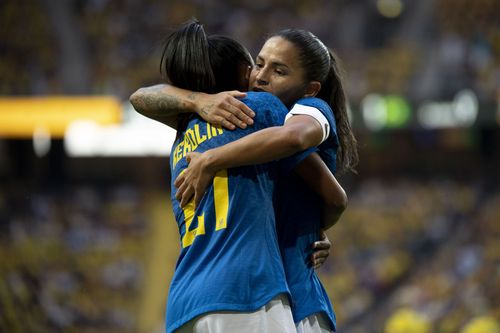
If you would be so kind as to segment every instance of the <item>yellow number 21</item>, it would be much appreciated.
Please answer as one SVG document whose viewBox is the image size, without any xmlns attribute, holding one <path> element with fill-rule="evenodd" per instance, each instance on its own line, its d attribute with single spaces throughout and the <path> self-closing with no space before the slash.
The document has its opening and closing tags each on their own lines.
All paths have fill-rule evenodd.
<svg viewBox="0 0 500 333">
<path fill-rule="evenodd" d="M 216 231 L 224 229 L 227 227 L 227 218 L 229 207 L 229 196 L 227 170 L 218 171 L 213 179 L 215 215 L 215 229 Z M 185 232 L 182 238 L 182 247 L 184 248 L 190 246 L 194 241 L 197 236 L 205 234 L 205 226 L 204 213 L 196 217 L 198 224 L 197 228 L 190 229 L 195 216 L 194 202 L 193 198 L 183 209 L 185 221 Z"/>
</svg>

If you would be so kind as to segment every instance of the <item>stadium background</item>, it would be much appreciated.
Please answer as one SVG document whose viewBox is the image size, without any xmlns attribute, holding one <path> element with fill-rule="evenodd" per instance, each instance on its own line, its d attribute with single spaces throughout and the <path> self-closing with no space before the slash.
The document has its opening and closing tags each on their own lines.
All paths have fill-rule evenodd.
<svg viewBox="0 0 500 333">
<path fill-rule="evenodd" d="M 340 333 L 421 332 L 497 333 L 500 310 L 500 194 L 499 190 L 500 150 L 500 2 L 496 0 L 402 0 L 274 1 L 157 0 L 139 1 L 97 0 L 3 0 L 0 9 L 0 332 L 161 332 L 166 292 L 178 252 L 178 236 L 169 205 L 167 158 L 172 131 L 134 113 L 126 99 L 138 87 L 160 82 L 159 61 L 162 39 L 171 28 L 195 15 L 210 33 L 226 34 L 239 39 L 255 56 L 267 33 L 291 26 L 310 29 L 344 59 L 353 122 L 360 144 L 359 174 L 340 177 L 350 197 L 349 206 L 340 223 L 328 232 L 333 244 L 332 255 L 319 272 L 337 311 Z"/>
</svg>

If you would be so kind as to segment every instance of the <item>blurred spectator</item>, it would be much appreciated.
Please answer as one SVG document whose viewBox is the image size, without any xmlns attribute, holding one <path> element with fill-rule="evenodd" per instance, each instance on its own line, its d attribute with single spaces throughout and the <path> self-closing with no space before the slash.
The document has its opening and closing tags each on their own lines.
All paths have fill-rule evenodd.
<svg viewBox="0 0 500 333">
<path fill-rule="evenodd" d="M 350 88 L 353 107 L 357 107 L 363 97 L 370 93 L 403 94 L 419 100 L 434 99 L 448 99 L 458 91 L 467 88 L 475 90 L 482 102 L 492 102 L 495 98 L 500 68 L 500 24 L 495 14 L 500 11 L 499 2 L 492 0 L 470 1 L 432 0 L 416 4 L 401 0 L 401 13 L 394 17 L 386 17 L 383 11 L 371 3 L 322 1 L 317 2 L 251 1 L 208 2 L 204 1 L 165 1 L 151 0 L 139 2 L 129 1 L 68 1 L 69 13 L 58 9 L 62 2 L 22 2 L 7 0 L 0 4 L 0 20 L 5 23 L 0 35 L 2 58 L 0 72 L 4 79 L 0 87 L 0 94 L 56 94 L 64 92 L 65 86 L 72 85 L 63 74 L 66 66 L 84 68 L 90 79 L 86 92 L 97 94 L 112 94 L 124 99 L 139 86 L 160 81 L 158 61 L 161 43 L 168 30 L 194 16 L 198 17 L 209 32 L 229 35 L 241 40 L 255 55 L 260 48 L 266 34 L 286 27 L 295 26 L 311 30 L 321 38 L 345 60 L 348 84 Z M 85 50 L 86 56 L 79 61 L 65 50 L 73 48 Z M 50 19 L 55 12 L 69 17 L 53 25 Z M 73 45 L 60 45 L 65 37 L 73 40 Z M 73 80 L 81 82 L 84 78 L 74 75 Z"/>
<path fill-rule="evenodd" d="M 471 319 L 467 324 L 461 331 L 461 333 L 500 333 L 500 326 L 497 320 L 490 316 L 482 316 L 484 317 L 479 317 Z"/>
<path fill-rule="evenodd" d="M 483 191 L 474 185 L 448 180 L 422 182 L 410 179 L 375 180 L 367 179 L 359 182 L 350 195 L 349 208 L 340 222 L 328 232 L 334 244 L 332 256 L 320 271 L 320 276 L 334 304 L 342 332 L 387 333 L 396 332 L 409 323 L 418 332 L 456 333 L 472 319 L 479 316 L 498 315 L 500 294 L 498 269 L 500 228 L 500 193 Z M 4 235 L 0 247 L 0 305 L 3 311 L 0 317 L 0 327 L 9 331 L 89 330 L 95 332 L 133 332 L 137 326 L 137 315 L 141 296 L 141 289 L 152 277 L 146 273 L 147 258 L 146 249 L 150 240 L 145 232 L 152 222 L 144 207 L 152 207 L 145 198 L 155 197 L 150 193 L 142 193 L 134 186 L 117 184 L 111 187 L 67 186 L 59 192 L 21 190 L 2 207 Z M 174 267 L 178 245 L 173 242 L 170 257 L 159 257 L 162 265 Z M 174 225 L 174 221 L 162 216 L 160 222 Z"/>
<path fill-rule="evenodd" d="M 8 198 L 13 201 L 11 207 L 2 207 L 7 219 L 1 223 L 9 229 L 0 247 L 0 270 L 3 280 L 0 290 L 0 305 L 2 309 L 0 324 L 2 331 L 16 332 L 84 330 L 88 329 L 94 332 L 108 332 L 114 329 L 119 329 L 124 332 L 133 332 L 136 324 L 137 301 L 140 295 L 139 289 L 143 280 L 144 260 L 143 248 L 146 225 L 145 213 L 141 208 L 141 201 L 135 188 L 120 186 L 99 191 L 94 187 L 66 187 L 62 193 L 39 192 L 23 193 L 17 198 Z M 23 210 L 15 210 L 19 203 L 27 207 Z"/>
<path fill-rule="evenodd" d="M 430 326 L 428 321 L 425 317 L 414 311 L 410 309 L 400 309 L 390 316 L 386 323 L 384 333 L 430 333 Z"/>
</svg>

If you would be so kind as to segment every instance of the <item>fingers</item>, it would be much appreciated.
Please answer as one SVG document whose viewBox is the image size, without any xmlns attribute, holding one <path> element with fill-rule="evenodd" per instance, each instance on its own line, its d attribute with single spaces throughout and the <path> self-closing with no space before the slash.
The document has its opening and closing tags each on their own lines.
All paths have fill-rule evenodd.
<svg viewBox="0 0 500 333">
<path fill-rule="evenodd" d="M 183 171 L 177 178 L 174 183 L 174 187 L 175 185 L 177 187 L 177 191 L 175 195 L 176 198 L 179 202 L 181 207 L 183 207 L 188 203 L 194 192 L 192 188 L 185 179 L 186 175 Z"/>
<path fill-rule="evenodd" d="M 325 260 L 323 259 L 319 259 L 313 262 L 313 267 L 316 271 L 318 269 L 324 264 Z"/>
<path fill-rule="evenodd" d="M 226 103 L 221 105 L 220 116 L 214 117 L 219 120 L 221 125 L 229 129 L 234 129 L 235 126 L 245 129 L 249 125 L 253 125 L 253 119 L 246 114 L 242 109 L 237 106 L 230 104 Z M 253 111 L 252 111 L 243 103 L 237 100 L 234 100 L 239 103 L 247 109 L 254 115 Z"/>
<path fill-rule="evenodd" d="M 328 249 L 329 250 L 331 246 L 331 243 L 328 241 L 317 241 L 313 243 L 312 248 L 316 250 Z"/>
<path fill-rule="evenodd" d="M 234 125 L 244 129 L 248 125 L 252 125 L 255 114 L 246 104 L 237 99 L 247 95 L 238 91 L 232 91 L 227 93 L 231 96 L 225 100 L 220 106 L 222 110 L 226 111 L 223 116 L 225 119 Z"/>
<path fill-rule="evenodd" d="M 183 172 L 175 179 L 174 184 L 174 185 L 176 188 L 180 188 L 178 187 L 183 183 L 184 183 L 185 178 L 186 176 L 184 172 Z"/>
<path fill-rule="evenodd" d="M 324 232 L 322 232 L 321 235 L 321 240 L 314 242 L 311 247 L 314 249 L 314 252 L 311 256 L 311 264 L 313 265 L 314 269 L 317 269 L 322 266 L 330 254 L 331 243 Z"/>
<path fill-rule="evenodd" d="M 253 124 L 253 120 L 245 115 L 244 113 L 235 107 L 229 104 L 225 104 L 223 109 L 227 110 L 223 115 L 225 119 L 226 120 L 230 122 L 232 124 L 244 129 L 247 127 L 246 119 L 249 119 Z M 239 119 L 241 118 L 239 117 L 243 118 L 245 119 Z"/>
<path fill-rule="evenodd" d="M 207 95 L 198 107 L 198 114 L 205 120 L 212 124 L 220 125 L 225 128 L 231 130 L 235 129 L 236 127 L 245 128 L 249 125 L 252 125 L 255 114 L 245 103 L 241 102 L 238 98 L 246 97 L 246 93 L 234 90 L 235 91 L 223 92 L 213 95 Z"/>
<path fill-rule="evenodd" d="M 237 90 L 232 90 L 234 91 L 228 91 L 227 93 L 232 96 L 236 98 L 243 98 L 247 96 L 248 95 L 244 92 L 241 92 Z"/>
<path fill-rule="evenodd" d="M 329 254 L 328 251 L 324 250 L 322 251 L 318 251 L 311 255 L 311 262 L 314 268 L 315 269 L 316 269 L 322 266 L 328 257 Z"/>
<path fill-rule="evenodd" d="M 227 111 L 231 111 L 239 120 L 244 122 L 249 125 L 252 125 L 253 123 L 252 117 L 256 116 L 255 115 L 255 114 L 252 109 L 251 109 L 244 103 L 237 99 L 234 98 L 229 101 L 229 105 L 230 109 Z"/>
<path fill-rule="evenodd" d="M 186 182 L 181 183 L 177 191 L 175 196 L 176 198 L 179 202 L 181 207 L 183 207 L 189 203 L 193 198 L 194 200 L 194 205 L 196 208 L 201 201 L 205 193 L 205 192 L 194 188 L 193 186 L 188 185 L 188 181 L 184 181 Z"/>
<path fill-rule="evenodd" d="M 321 250 L 313 253 L 312 256 L 313 260 L 321 259 L 325 260 L 329 255 L 329 250 Z"/>
<path fill-rule="evenodd" d="M 253 125 L 253 118 L 255 114 L 247 105 L 236 98 L 237 97 L 243 97 L 247 95 L 238 91 L 231 91 L 233 92 L 220 93 L 218 101 L 204 108 L 203 118 L 209 122 L 212 123 L 218 124 L 227 129 L 233 130 L 237 127 L 244 129 L 249 125 Z"/>
<path fill-rule="evenodd" d="M 183 181 L 177 185 L 173 184 L 177 187 L 177 192 L 175 194 L 176 199 L 180 201 L 180 198 L 181 200 L 183 194 L 187 187 L 187 182 Z"/>
<path fill-rule="evenodd" d="M 176 197 L 178 201 L 180 199 L 180 203 L 181 207 L 183 207 L 187 204 L 188 204 L 192 197 L 193 197 L 194 191 L 193 187 L 189 186 L 186 185 L 181 188 L 179 188 L 176 194 Z M 180 197 L 181 198 L 177 198 L 178 193 L 179 194 L 180 191 Z"/>
<path fill-rule="evenodd" d="M 224 118 L 220 117 L 218 117 L 218 121 L 217 122 L 223 127 L 230 130 L 233 130 L 237 127 L 234 124 Z"/>
</svg>

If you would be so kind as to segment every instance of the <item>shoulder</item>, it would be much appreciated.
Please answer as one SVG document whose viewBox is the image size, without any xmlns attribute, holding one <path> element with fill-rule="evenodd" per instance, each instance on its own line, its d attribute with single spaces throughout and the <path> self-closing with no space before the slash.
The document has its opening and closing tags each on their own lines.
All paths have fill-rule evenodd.
<svg viewBox="0 0 500 333">
<path fill-rule="evenodd" d="M 270 125 L 283 125 L 285 117 L 288 112 L 288 110 L 284 104 L 275 96 L 269 93 L 265 92 L 248 92 L 246 97 L 241 100 L 256 113 L 255 121 L 261 121 L 269 124 Z"/>
<path fill-rule="evenodd" d="M 330 106 L 327 102 L 321 99 L 314 97 L 305 97 L 307 98 L 302 98 L 298 100 L 294 106 L 297 105 L 301 105 L 309 107 L 312 107 L 320 111 L 327 119 L 330 124 L 331 128 L 336 131 L 336 123 L 334 115 L 334 112 Z"/>
<path fill-rule="evenodd" d="M 333 116 L 333 111 L 328 103 L 321 99 L 314 97 L 305 97 L 307 98 L 302 98 L 297 101 L 296 104 L 312 107 L 316 108 L 317 109 L 327 116 L 329 116 L 327 115 Z"/>
</svg>

